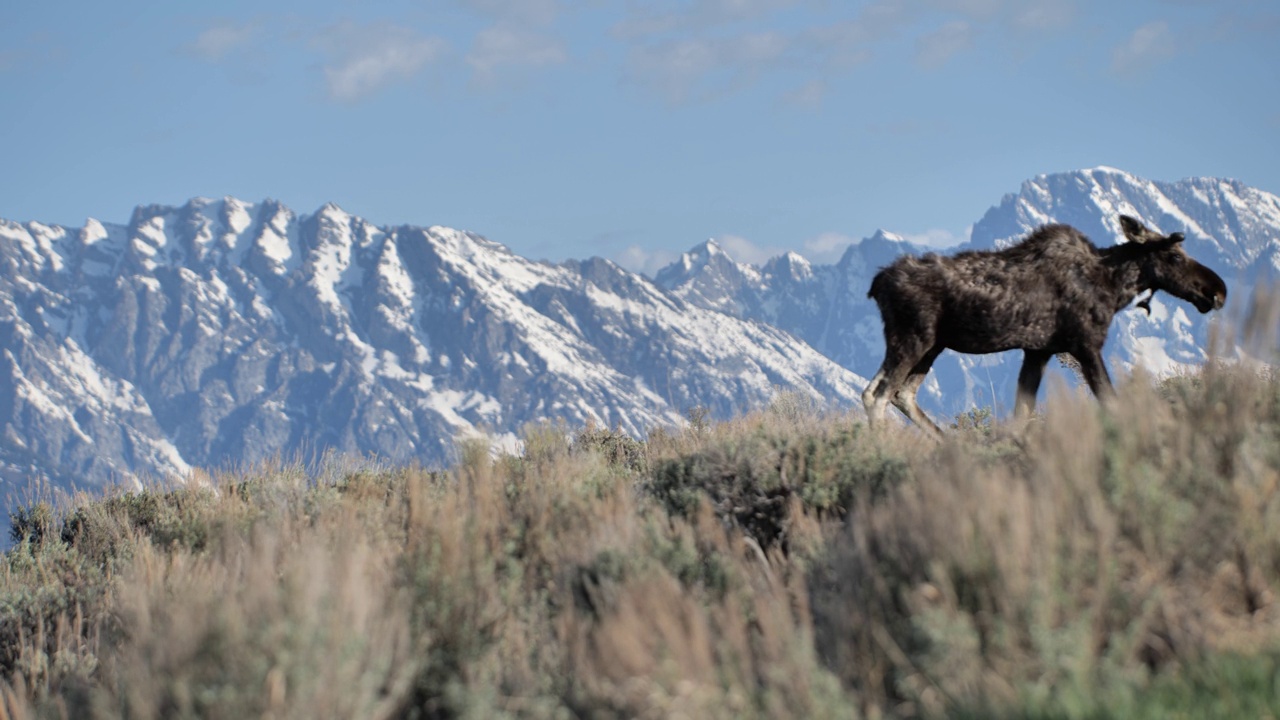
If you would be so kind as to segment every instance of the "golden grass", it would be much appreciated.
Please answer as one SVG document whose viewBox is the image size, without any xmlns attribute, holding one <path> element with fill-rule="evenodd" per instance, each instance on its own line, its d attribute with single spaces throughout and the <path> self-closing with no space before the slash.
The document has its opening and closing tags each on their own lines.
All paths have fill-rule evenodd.
<svg viewBox="0 0 1280 720">
<path fill-rule="evenodd" d="M 216 718 L 655 717 L 726 718 L 984 716 L 1098 717 L 1108 707 L 1139 707 L 1147 687 L 1223 656 L 1273 657 L 1280 652 L 1280 495 L 1280 380 L 1258 372 L 1216 364 L 1159 385 L 1135 378 L 1109 410 L 1078 396 L 1055 397 L 1044 416 L 1019 432 L 968 422 L 937 444 L 908 428 L 872 433 L 856 415 L 825 415 L 788 395 L 767 409 L 724 423 L 657 432 L 642 445 L 592 427 L 567 443 L 564 428 L 531 426 L 523 456 L 492 457 L 483 442 L 461 442 L 456 465 L 442 472 L 341 461 L 312 476 L 288 465 L 209 479 L 210 488 L 81 498 L 75 509 L 22 515 L 17 528 L 28 536 L 0 563 L 0 717 Z"/>
</svg>

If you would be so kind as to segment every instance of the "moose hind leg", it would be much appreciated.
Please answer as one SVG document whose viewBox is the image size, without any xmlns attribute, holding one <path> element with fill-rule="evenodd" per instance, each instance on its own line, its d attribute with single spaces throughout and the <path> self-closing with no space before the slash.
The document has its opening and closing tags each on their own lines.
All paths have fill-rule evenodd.
<svg viewBox="0 0 1280 720">
<path fill-rule="evenodd" d="M 1035 408 L 1037 393 L 1042 380 L 1043 370 L 1051 357 L 1050 353 L 1039 351 L 1026 350 L 1017 383 L 1017 393 L 1015 405 L 1015 417 L 1019 419 L 1030 416 Z"/>
<path fill-rule="evenodd" d="M 885 410 L 888 404 L 902 386 L 912 365 L 908 362 L 904 362 L 902 355 L 890 352 L 879 371 L 864 391 L 863 400 L 869 424 L 875 427 L 883 422 Z"/>
<path fill-rule="evenodd" d="M 939 354 L 942 348 L 936 347 L 930 349 L 912 368 L 902 385 L 893 396 L 893 404 L 916 425 L 926 432 L 936 436 L 941 436 L 942 431 L 919 406 L 917 399 L 919 389 Z"/>
<path fill-rule="evenodd" d="M 878 372 L 864 391 L 863 398 L 869 424 L 874 426 L 882 422 L 887 403 L 893 400 L 919 362 L 931 352 L 934 344 L 933 333 L 919 323 L 919 318 L 913 318 L 908 322 L 902 322 L 903 318 L 890 315 L 885 317 L 885 359 Z"/>
<path fill-rule="evenodd" d="M 887 363 L 887 358 L 886 363 L 882 365 L 877 374 L 873 377 L 864 390 L 862 397 L 869 424 L 877 426 L 883 419 L 886 402 L 883 394 L 880 389 L 883 385 L 885 380 Z"/>
</svg>

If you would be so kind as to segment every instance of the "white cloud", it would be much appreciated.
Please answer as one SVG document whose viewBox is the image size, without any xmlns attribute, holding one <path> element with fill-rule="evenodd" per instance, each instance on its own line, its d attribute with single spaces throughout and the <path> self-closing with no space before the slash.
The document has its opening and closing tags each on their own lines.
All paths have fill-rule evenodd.
<svg viewBox="0 0 1280 720">
<path fill-rule="evenodd" d="M 730 234 L 722 234 L 711 239 L 735 262 L 760 265 L 786 252 L 785 248 L 761 246 L 741 236 Z M 614 257 L 615 262 L 627 269 L 645 274 L 652 277 L 660 270 L 678 259 L 681 253 L 667 250 L 656 250 L 633 245 L 624 249 Z"/>
<path fill-rule="evenodd" d="M 972 230 L 970 226 L 965 232 L 957 234 L 945 229 L 929 229 L 919 233 L 911 234 L 903 234 L 902 237 L 913 243 L 941 249 L 953 247 L 968 242 Z"/>
<path fill-rule="evenodd" d="M 823 0 L 696 0 L 680 3 L 671 1 L 635 3 L 628 17 L 614 26 L 612 33 L 629 47 L 626 76 L 674 103 L 704 100 L 749 87 L 765 76 L 788 76 L 790 86 L 799 88 L 781 96 L 784 101 L 814 105 L 833 76 L 848 72 L 870 60 L 876 52 L 917 35 L 916 60 L 921 68 L 937 68 L 974 46 L 979 35 L 993 31 L 1002 37 L 1064 29 L 1073 19 L 1076 0 L 876 0 L 863 4 L 838 4 Z"/>
<path fill-rule="evenodd" d="M 633 47 L 628 60 L 629 75 L 635 80 L 655 90 L 672 102 L 706 99 L 748 84 L 786 55 L 792 40 L 779 32 L 759 32 L 728 37 L 683 39 Z"/>
<path fill-rule="evenodd" d="M 962 20 L 954 20 L 947 23 L 940 28 L 918 39 L 916 49 L 916 63 L 922 67 L 929 69 L 941 68 L 954 56 L 972 47 L 975 33 L 974 28 L 969 22 Z"/>
<path fill-rule="evenodd" d="M 1164 21 L 1154 21 L 1145 24 L 1138 28 L 1121 44 L 1112 53 L 1112 68 L 1115 72 L 1126 74 L 1140 71 L 1153 66 L 1169 59 L 1174 55 L 1175 43 L 1168 23 Z"/>
<path fill-rule="evenodd" d="M 784 96 L 784 100 L 798 107 L 814 109 L 821 107 L 827 88 L 826 83 L 819 79 L 812 79 L 788 93 Z"/>
<path fill-rule="evenodd" d="M 805 0 L 694 0 L 693 2 L 661 3 L 655 2 L 637 3 L 632 6 L 628 17 L 614 26 L 613 33 L 620 37 L 633 39 L 673 33 L 697 33 L 721 26 L 753 20 L 800 4 Z"/>
<path fill-rule="evenodd" d="M 464 4 L 473 10 L 496 18 L 501 22 L 523 24 L 548 25 L 555 20 L 561 9 L 561 0 L 464 0 Z"/>
<path fill-rule="evenodd" d="M 822 233 L 815 237 L 804 241 L 802 254 L 813 263 L 832 263 L 837 262 L 851 244 L 856 243 L 855 239 L 847 235 L 832 231 Z"/>
<path fill-rule="evenodd" d="M 766 262 L 770 259 L 786 252 L 783 248 L 761 246 L 743 237 L 730 234 L 715 237 L 716 243 L 734 260 L 741 263 L 760 265 Z"/>
<path fill-rule="evenodd" d="M 790 248 L 761 245 L 739 235 L 723 234 L 712 238 L 726 254 L 737 262 L 762 266 L 770 260 L 786 253 Z M 850 246 L 861 241 L 844 233 L 828 231 L 803 241 L 798 253 L 815 264 L 832 264 L 838 262 Z M 681 253 L 664 250 L 656 250 L 633 245 L 624 249 L 612 258 L 622 267 L 652 277 L 660 270 L 678 259 Z M 918 233 L 900 235 L 912 243 L 938 249 L 952 248 L 968 241 L 972 227 L 958 233 L 942 229 L 931 229 Z"/>
<path fill-rule="evenodd" d="M 531 68 L 563 63 L 567 60 L 568 54 L 563 44 L 550 35 L 504 24 L 497 24 L 484 29 L 477 34 L 473 46 L 466 59 L 473 69 L 477 78 L 486 81 L 491 79 L 501 67 Z"/>
<path fill-rule="evenodd" d="M 411 78 L 446 51 L 448 45 L 443 39 L 423 36 L 409 28 L 384 23 L 365 26 L 344 22 L 318 35 L 312 42 L 330 58 L 323 68 L 329 98 L 342 102 L 355 102 L 380 90 L 392 82 Z"/>
<path fill-rule="evenodd" d="M 619 265 L 633 272 L 638 272 L 653 277 L 660 270 L 676 260 L 680 254 L 665 250 L 650 250 L 636 245 L 632 245 L 624 249 L 613 258 Z"/>
<path fill-rule="evenodd" d="M 244 24 L 220 23 L 201 31 L 197 38 L 186 46 L 187 50 L 209 61 L 219 61 L 234 50 L 249 44 L 260 34 L 261 23 L 256 20 Z"/>
<path fill-rule="evenodd" d="M 466 58 L 476 79 L 482 82 L 491 82 L 504 69 L 528 69 L 563 64 L 570 58 L 565 42 L 553 32 L 554 25 L 562 10 L 561 0 L 462 0 L 471 9 L 489 17 L 493 22 L 476 34 Z"/>
<path fill-rule="evenodd" d="M 1026 30 L 1041 31 L 1060 29 L 1070 25 L 1075 18 L 1076 10 L 1075 0 L 1033 0 L 1018 7 L 1013 16 L 1012 22 L 1015 27 Z"/>
</svg>

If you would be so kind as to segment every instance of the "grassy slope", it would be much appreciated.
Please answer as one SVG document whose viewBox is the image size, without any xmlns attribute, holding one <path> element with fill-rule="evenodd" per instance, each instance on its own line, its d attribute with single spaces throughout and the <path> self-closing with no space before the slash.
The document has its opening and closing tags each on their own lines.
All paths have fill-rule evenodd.
<svg viewBox="0 0 1280 720">
<path fill-rule="evenodd" d="M 492 459 L 483 445 L 463 442 L 454 468 L 440 472 L 335 461 L 314 477 L 288 465 L 210 481 L 206 489 L 119 494 L 61 511 L 32 505 L 13 518 L 19 544 L 0 565 L 0 717 L 701 717 L 1227 717 L 1280 715 L 1280 494 L 1280 381 L 1213 367 L 1156 388 L 1133 382 L 1109 413 L 1087 400 L 1064 398 L 1016 438 L 972 415 L 938 445 L 907 429 L 873 434 L 855 417 L 823 417 L 785 394 L 770 409 L 726 423 L 655 433 L 643 445 L 606 431 L 584 430 L 568 443 L 562 428 L 529 427 L 524 456 Z"/>
</svg>

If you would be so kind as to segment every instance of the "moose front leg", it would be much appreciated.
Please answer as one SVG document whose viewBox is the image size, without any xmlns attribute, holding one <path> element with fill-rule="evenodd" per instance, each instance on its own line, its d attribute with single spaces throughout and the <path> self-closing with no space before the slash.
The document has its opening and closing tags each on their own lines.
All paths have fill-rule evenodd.
<svg viewBox="0 0 1280 720">
<path fill-rule="evenodd" d="M 1115 391 L 1099 349 L 1086 349 L 1071 353 L 1080 364 L 1083 375 L 1093 394 L 1101 401 L 1109 401 L 1115 397 Z"/>
<path fill-rule="evenodd" d="M 1052 354 L 1043 351 L 1025 350 L 1023 364 L 1018 378 L 1017 393 L 1015 407 L 1015 418 L 1021 419 L 1029 416 L 1034 411 L 1037 393 L 1042 379 L 1044 369 Z"/>
</svg>

